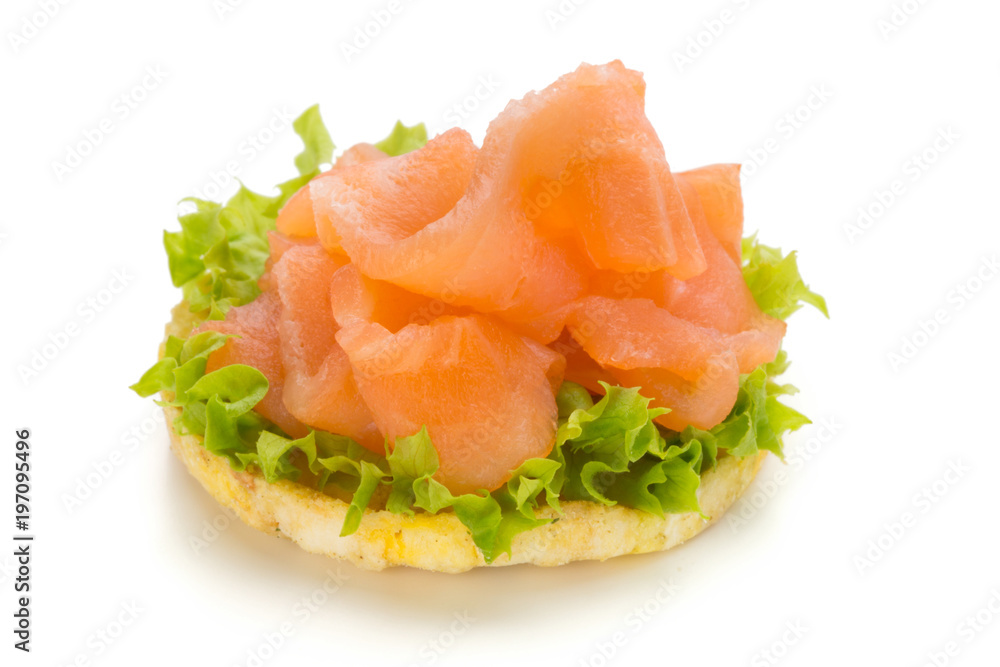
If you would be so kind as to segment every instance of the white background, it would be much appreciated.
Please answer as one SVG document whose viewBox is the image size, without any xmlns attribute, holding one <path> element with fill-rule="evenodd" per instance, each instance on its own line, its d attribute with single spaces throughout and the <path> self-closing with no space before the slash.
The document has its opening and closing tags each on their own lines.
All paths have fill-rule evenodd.
<svg viewBox="0 0 1000 667">
<path fill-rule="evenodd" d="M 33 653 L 12 650 L 12 548 L 0 547 L 2 664 L 243 665 L 287 621 L 292 633 L 262 664 L 410 665 L 439 664 L 924 665 L 935 653 L 937 664 L 994 665 L 1000 652 L 1000 559 L 997 408 L 999 279 L 983 263 L 1000 251 L 996 200 L 1000 55 L 995 34 L 1000 5 L 982 1 L 907 3 L 891 34 L 892 0 L 665 3 L 599 0 L 575 4 L 536 2 L 409 1 L 350 63 L 342 48 L 389 0 L 348 3 L 246 1 L 223 13 L 211 0 L 148 3 L 102 0 L 66 3 L 46 20 L 33 0 L 6 0 L 0 17 L 2 238 L 3 390 L 0 535 L 13 534 L 13 430 L 31 428 L 33 475 Z M 618 58 L 646 74 L 649 113 L 675 170 L 723 161 L 761 162 L 745 182 L 747 225 L 769 243 L 798 251 L 805 279 L 830 302 L 831 321 L 808 309 L 793 316 L 786 345 L 794 364 L 787 377 L 803 391 L 791 402 L 817 422 L 789 438 L 789 466 L 770 459 L 745 502 L 735 505 L 746 521 L 725 521 L 674 552 L 547 569 L 515 568 L 448 576 L 402 570 L 371 574 L 315 556 L 229 521 L 171 454 L 154 406 L 126 389 L 152 361 L 176 292 L 169 284 L 160 232 L 175 228 L 176 200 L 203 189 L 233 159 L 249 186 L 262 190 L 292 174 L 297 138 L 286 128 L 249 160 L 244 142 L 276 119 L 317 102 L 339 147 L 383 137 L 397 118 L 441 129 L 455 123 L 452 107 L 475 94 L 482 76 L 497 87 L 460 122 L 478 138 L 506 102 L 577 67 Z M 58 177 L 54 167 L 107 117 L 112 129 L 73 171 Z M 23 380 L 18 370 L 70 323 L 80 328 L 37 375 Z M 874 209 L 897 178 L 897 196 L 860 235 L 847 235 L 860 207 Z M 118 463 L 72 510 L 65 503 L 97 468 L 107 469 L 112 455 Z M 96 313 L 85 300 L 103 297 L 117 270 L 128 284 Z M 137 617 L 108 645 L 97 634 L 130 617 L 124 606 L 137 605 Z M 148 90 L 124 119 L 119 99 L 145 80 Z M 317 594 L 330 571 L 341 581 L 335 594 Z M 917 344 L 903 364 L 891 362 L 906 339 Z M 917 332 L 939 310 L 944 321 L 929 336 Z M 301 601 L 315 594 L 324 602 L 305 615 Z M 922 170 L 911 159 L 926 152 L 935 161 Z"/>
</svg>

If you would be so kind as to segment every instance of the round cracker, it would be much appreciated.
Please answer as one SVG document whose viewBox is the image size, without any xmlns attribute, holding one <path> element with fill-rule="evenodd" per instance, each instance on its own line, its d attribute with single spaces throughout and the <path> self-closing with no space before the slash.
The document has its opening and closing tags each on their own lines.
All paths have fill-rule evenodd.
<svg viewBox="0 0 1000 667">
<path fill-rule="evenodd" d="M 341 538 L 340 531 L 349 504 L 312 488 L 286 479 L 268 484 L 258 470 L 234 471 L 225 458 L 207 451 L 200 436 L 180 434 L 172 427 L 181 410 L 170 406 L 164 408 L 174 452 L 196 479 L 218 502 L 234 511 L 246 524 L 265 533 L 289 538 L 307 551 L 349 561 L 362 569 L 379 570 L 394 566 L 408 566 L 434 571 L 456 573 L 483 566 L 502 566 L 525 563 L 552 567 L 579 560 L 604 560 L 615 556 L 666 550 L 685 542 L 719 519 L 753 481 L 767 452 L 748 458 L 721 457 L 716 468 L 703 474 L 697 497 L 706 519 L 696 513 L 669 514 L 662 518 L 640 510 L 585 501 L 563 501 L 561 516 L 549 507 L 542 508 L 537 515 L 557 520 L 514 537 L 511 556 L 504 554 L 488 565 L 466 529 L 453 513 L 430 514 L 418 511 L 413 517 L 367 508 L 356 533 Z M 196 321 L 183 303 L 176 308 L 167 333 L 186 337 Z"/>
</svg>

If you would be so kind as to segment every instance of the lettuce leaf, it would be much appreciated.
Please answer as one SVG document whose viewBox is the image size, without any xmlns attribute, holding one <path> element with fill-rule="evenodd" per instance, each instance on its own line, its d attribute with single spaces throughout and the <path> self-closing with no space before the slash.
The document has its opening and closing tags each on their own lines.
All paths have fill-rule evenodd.
<svg viewBox="0 0 1000 667">
<path fill-rule="evenodd" d="M 379 149 L 391 156 L 398 156 L 419 149 L 427 143 L 428 139 L 426 128 L 423 122 L 409 128 L 398 121 L 389 136 L 373 145 Z"/>
<path fill-rule="evenodd" d="M 559 418 L 556 441 L 549 457 L 526 460 L 500 489 L 455 495 L 434 478 L 441 462 L 426 429 L 386 445 L 386 455 L 373 453 L 347 437 L 317 430 L 294 440 L 252 409 L 268 392 L 268 380 L 252 366 L 231 365 L 206 374 L 208 356 L 227 342 L 228 335 L 209 331 L 184 339 L 168 336 L 163 355 L 131 388 L 142 397 L 163 393 L 161 404 L 182 408 L 175 425 L 177 432 L 201 436 L 207 450 L 226 457 L 234 469 L 258 468 L 268 483 L 308 478 L 317 488 L 351 496 L 340 535 L 353 534 L 376 495 L 388 511 L 401 514 L 451 512 L 464 524 L 488 563 L 510 550 L 515 535 L 552 522 L 561 515 L 560 500 L 584 500 L 609 506 L 618 504 L 655 514 L 700 512 L 697 494 L 702 473 L 715 467 L 720 456 L 747 457 L 765 450 L 782 457 L 782 437 L 810 421 L 778 399 L 797 390 L 774 380 L 789 367 L 782 350 L 775 361 L 741 377 L 737 401 L 727 418 L 709 431 L 689 427 L 679 434 L 659 427 L 654 420 L 667 410 L 650 408 L 640 389 L 604 385 L 605 394 L 596 401 L 584 387 L 565 381 L 556 396 Z M 253 301 L 269 252 L 267 237 L 283 204 L 332 160 L 334 145 L 315 106 L 306 110 L 293 124 L 305 147 L 294 159 L 299 175 L 278 185 L 275 195 L 263 195 L 242 187 L 224 204 L 189 197 L 193 210 L 179 216 L 181 231 L 163 234 L 171 278 L 199 317 L 221 319 L 229 308 Z M 752 237 L 743 241 L 743 276 L 761 309 L 783 320 L 807 303 L 828 316 L 826 302 L 802 281 L 794 252 L 786 256 Z M 390 155 L 400 155 L 425 145 L 428 137 L 424 125 L 408 127 L 398 122 L 389 136 L 375 145 Z M 555 512 L 542 517 L 537 512 L 546 506 Z"/>
<path fill-rule="evenodd" d="M 768 450 L 783 459 L 783 436 L 812 422 L 802 414 L 780 402 L 778 397 L 798 393 L 792 385 L 780 385 L 773 381 L 775 371 L 783 371 L 788 366 L 785 352 L 781 350 L 775 362 L 760 367 L 752 373 L 741 376 L 737 401 L 727 418 L 718 425 L 707 431 L 688 426 L 682 433 L 672 433 L 668 441 L 672 446 L 692 441 L 699 441 L 708 456 L 704 462 L 703 469 L 714 467 L 717 456 L 716 451 L 723 450 L 732 456 L 743 457 L 756 455 L 760 450 Z"/>
<path fill-rule="evenodd" d="M 742 240 L 743 276 L 759 307 L 767 314 L 785 320 L 805 304 L 810 304 L 829 318 L 826 302 L 824 298 L 809 289 L 802 279 L 797 264 L 797 257 L 794 251 L 783 257 L 780 249 L 764 245 L 758 242 L 755 234 Z"/>
<path fill-rule="evenodd" d="M 259 295 L 257 280 L 263 272 L 269 253 L 267 232 L 274 229 L 278 213 L 290 197 L 331 162 L 335 146 L 321 118 L 318 106 L 313 105 L 293 121 L 293 128 L 305 146 L 294 159 L 299 175 L 278 185 L 274 196 L 255 193 L 241 184 L 238 191 L 224 204 L 191 197 L 181 201 L 195 210 L 179 215 L 180 231 L 165 231 L 163 239 L 173 284 L 181 289 L 192 313 L 204 313 L 208 319 L 223 319 L 229 308 L 251 302 Z M 423 123 L 409 128 L 398 121 L 390 135 L 376 145 L 390 155 L 399 155 L 419 148 L 428 141 Z"/>
<path fill-rule="evenodd" d="M 313 105 L 301 114 L 293 123 L 293 128 L 303 141 L 304 149 L 295 159 L 295 164 L 300 174 L 305 175 L 319 173 L 322 165 L 331 163 L 335 146 L 321 117 L 318 105 Z"/>
<path fill-rule="evenodd" d="M 637 388 L 623 388 L 602 383 L 606 393 L 597 403 L 587 407 L 583 405 L 574 409 L 560 426 L 556 438 L 557 457 L 563 459 L 565 483 L 562 497 L 575 500 L 589 500 L 612 506 L 624 500 L 643 500 L 643 509 L 662 516 L 665 510 L 656 500 L 656 491 L 668 486 L 688 489 L 678 495 L 683 497 L 681 503 L 691 511 L 699 511 L 695 493 L 699 484 L 700 459 L 687 461 L 688 465 L 678 465 L 683 448 L 668 449 L 664 436 L 653 420 L 668 411 L 664 409 L 649 409 L 650 399 L 643 397 Z M 560 393 L 581 394 L 574 383 L 564 383 Z M 637 467 L 633 465 L 644 459 L 650 465 Z M 698 463 L 699 471 L 692 470 L 690 463 Z M 643 484 L 643 493 L 632 488 Z M 560 402 L 564 404 L 570 402 L 564 398 Z"/>
<path fill-rule="evenodd" d="M 257 280 L 263 272 L 269 253 L 267 232 L 275 228 L 275 221 L 281 208 L 294 193 L 320 172 L 321 165 L 331 162 L 334 146 L 319 114 L 317 106 L 308 109 L 293 122 L 293 128 L 303 141 L 304 149 L 295 159 L 299 175 L 277 186 L 277 195 L 265 195 L 253 192 L 241 184 L 237 192 L 224 204 L 191 197 L 181 201 L 195 209 L 179 216 L 180 232 L 164 231 L 164 241 L 172 283 L 181 289 L 192 313 L 206 313 L 207 319 L 223 319 L 229 308 L 251 302 L 259 293 Z"/>
<path fill-rule="evenodd" d="M 379 484 L 383 482 L 385 474 L 380 457 L 366 450 L 349 438 L 328 433 L 312 431 L 302 438 L 295 440 L 270 432 L 263 432 L 257 443 L 257 455 L 253 462 L 260 468 L 267 481 L 272 483 L 280 479 L 298 480 L 302 471 L 290 460 L 295 451 L 301 452 L 309 470 L 317 479 L 317 487 L 323 489 L 335 475 L 338 485 L 353 493 L 341 530 L 342 537 L 358 530 L 362 516 Z"/>
<path fill-rule="evenodd" d="M 512 538 L 519 533 L 547 523 L 551 520 L 536 518 L 534 511 L 538 504 L 539 495 L 546 492 L 558 496 L 558 490 L 551 487 L 552 473 L 556 466 L 555 462 L 544 459 L 529 459 L 517 469 L 508 483 L 491 494 L 485 490 L 475 493 L 454 495 L 443 485 L 432 477 L 439 467 L 438 457 L 425 428 L 409 438 L 397 438 L 394 449 L 388 457 L 392 480 L 392 492 L 387 503 L 387 510 L 412 514 L 414 507 L 434 514 L 450 508 L 469 530 L 474 542 L 483 554 L 486 561 L 491 562 L 502 553 L 510 552 Z"/>
</svg>

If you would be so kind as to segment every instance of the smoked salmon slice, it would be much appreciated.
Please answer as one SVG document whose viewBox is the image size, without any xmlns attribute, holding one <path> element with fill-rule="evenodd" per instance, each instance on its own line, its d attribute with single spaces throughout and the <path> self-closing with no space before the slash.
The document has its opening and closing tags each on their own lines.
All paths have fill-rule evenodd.
<svg viewBox="0 0 1000 667">
<path fill-rule="evenodd" d="M 538 229 L 547 236 L 568 235 L 580 244 L 595 268 L 621 271 L 666 269 L 680 279 L 699 274 L 704 268 L 696 238 L 658 138 L 644 111 L 645 84 L 640 73 L 626 69 L 619 60 L 604 66 L 583 65 L 545 89 L 513 102 L 489 125 L 479 162 L 494 175 L 499 191 L 521 191 L 521 206 Z"/>
<path fill-rule="evenodd" d="M 463 316 L 443 315 L 426 324 L 408 323 L 395 332 L 376 320 L 379 300 L 401 288 L 363 278 L 354 266 L 344 266 L 334 278 L 332 296 L 341 326 L 335 337 L 349 360 L 360 392 L 391 447 L 397 437 L 410 436 L 425 426 L 440 458 L 441 467 L 435 477 L 454 493 L 497 489 L 525 459 L 546 456 L 553 447 L 557 415 L 555 393 L 562 380 L 566 360 L 560 354 L 528 338 L 521 337 L 491 317 L 477 314 Z"/>
<path fill-rule="evenodd" d="M 707 260 L 707 269 L 700 275 L 682 282 L 665 275 L 666 286 L 663 307 L 676 316 L 730 336 L 729 343 L 736 353 L 741 373 L 750 373 L 760 364 L 772 361 L 777 354 L 787 326 L 783 321 L 764 314 L 758 306 L 743 277 L 740 262 L 727 253 L 721 241 L 713 236 L 696 188 L 681 175 L 678 182 L 688 210 L 691 215 Z"/>
<path fill-rule="evenodd" d="M 439 316 L 470 314 L 470 309 L 455 307 L 435 299 L 408 291 L 391 283 L 372 279 L 365 276 L 351 263 L 337 270 L 332 277 L 330 289 L 331 309 L 334 318 L 340 328 L 359 322 L 373 322 L 383 326 L 394 333 L 408 324 L 428 324 Z"/>
<path fill-rule="evenodd" d="M 655 368 L 631 369 L 610 369 L 618 384 L 629 387 L 640 387 L 642 395 L 653 398 L 652 407 L 669 407 L 670 411 L 656 419 L 657 423 L 669 429 L 681 432 L 689 425 L 706 430 L 710 429 L 726 418 L 735 403 L 739 388 L 739 379 L 735 356 L 732 352 L 727 352 L 714 359 L 699 378 L 693 382 L 685 380 L 668 370 Z"/>
<path fill-rule="evenodd" d="M 582 300 L 568 318 L 569 332 L 589 357 L 622 386 L 641 387 L 645 396 L 654 399 L 654 407 L 668 407 L 671 411 L 656 420 L 667 428 L 682 430 L 689 424 L 702 428 L 710 428 L 724 419 L 735 402 L 739 381 L 739 368 L 735 355 L 718 332 L 681 319 L 647 299 L 615 299 L 593 296 Z M 587 360 L 576 357 L 567 378 L 593 388 L 599 376 Z"/>
<path fill-rule="evenodd" d="M 361 394 L 374 415 L 380 430 L 392 443 L 397 437 L 411 435 L 425 426 L 439 455 L 441 466 L 435 477 L 454 493 L 496 489 L 510 477 L 510 473 L 528 458 L 547 456 L 555 441 L 557 411 L 553 386 L 561 381 L 564 359 L 548 348 L 519 336 L 487 316 L 477 314 L 462 317 L 444 316 L 426 325 L 410 324 L 394 334 L 380 324 L 360 322 L 341 329 L 336 336 L 351 362 Z"/>
<path fill-rule="evenodd" d="M 740 177 L 740 164 L 715 164 L 679 173 L 676 177 L 685 181 L 694 187 L 712 233 L 726 251 L 738 265 L 742 262 L 741 247 L 743 233 L 744 213 Z"/>
<path fill-rule="evenodd" d="M 546 245 L 516 208 L 508 206 L 490 210 L 477 204 L 478 195 L 462 195 L 480 190 L 489 198 L 489 185 L 472 180 L 478 151 L 467 132 L 454 128 L 432 140 L 420 150 L 339 173 L 338 177 L 311 184 L 318 212 L 323 201 L 328 207 L 318 215 L 320 237 L 329 252 L 345 252 L 364 275 L 391 283 L 451 305 L 472 307 L 481 312 L 494 313 L 530 332 L 542 320 L 583 290 L 585 279 L 566 249 Z M 562 329 L 562 322 L 548 322 L 538 337 L 554 339 Z"/>
<path fill-rule="evenodd" d="M 276 223 L 277 230 L 288 237 L 317 237 L 317 226 L 310 187 L 304 187 L 294 194 L 280 211 Z M 337 160 L 330 170 L 316 176 L 313 180 L 321 180 L 340 170 L 362 163 L 387 158 L 386 154 L 370 143 L 360 143 L 346 150 Z"/>
<path fill-rule="evenodd" d="M 279 260 L 286 251 L 298 245 L 319 245 L 317 237 L 302 237 L 288 236 L 276 231 L 269 231 L 267 235 L 270 252 L 266 262 L 264 272 L 258 280 L 258 287 L 263 291 L 268 291 L 272 289 L 271 272 L 275 263 Z"/>
<path fill-rule="evenodd" d="M 688 425 L 707 429 L 724 419 L 736 400 L 740 373 L 747 373 L 777 357 L 786 324 L 761 312 L 743 278 L 739 259 L 728 252 L 708 220 L 697 188 L 682 172 L 676 179 L 705 260 L 704 272 L 682 281 L 664 271 L 623 273 L 601 271 L 592 282 L 597 295 L 580 300 L 568 320 L 570 332 L 583 351 L 568 355 L 567 378 L 596 391 L 604 391 L 596 381 L 602 378 L 595 365 L 622 385 L 641 387 L 657 406 L 672 410 L 657 421 L 668 428 L 680 431 Z M 718 187 L 705 187 L 714 215 L 728 214 L 725 229 L 743 231 L 741 214 L 737 226 L 734 204 L 719 204 Z M 694 180 L 703 185 L 712 179 L 725 181 L 738 176 L 738 170 L 710 167 L 697 171 Z"/>
<path fill-rule="evenodd" d="M 283 401 L 289 412 L 301 421 L 313 427 L 350 437 L 376 453 L 384 453 L 384 442 L 375 425 L 372 414 L 359 394 L 348 358 L 335 339 L 337 328 L 330 305 L 330 286 L 333 274 L 346 263 L 328 254 L 318 245 L 299 245 L 286 250 L 271 272 L 281 306 L 281 314 L 278 327 L 281 355 L 285 373 Z"/>
</svg>

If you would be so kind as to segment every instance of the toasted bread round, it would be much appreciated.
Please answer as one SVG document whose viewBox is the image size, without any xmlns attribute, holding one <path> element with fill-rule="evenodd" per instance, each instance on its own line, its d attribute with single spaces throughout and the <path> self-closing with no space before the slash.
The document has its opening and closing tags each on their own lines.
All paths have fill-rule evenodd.
<svg viewBox="0 0 1000 667">
<path fill-rule="evenodd" d="M 698 496 L 705 518 L 696 513 L 670 514 L 662 518 L 640 510 L 585 501 L 563 501 L 561 516 L 547 506 L 538 512 L 539 516 L 557 520 L 514 537 L 511 556 L 504 554 L 488 565 L 466 529 L 453 513 L 402 515 L 382 510 L 366 510 L 356 533 L 342 538 L 339 533 L 349 504 L 312 488 L 286 479 L 268 484 L 258 470 L 235 471 L 225 458 L 207 451 L 200 436 L 180 434 L 172 427 L 180 409 L 164 407 L 174 452 L 203 487 L 220 503 L 234 511 L 246 524 L 265 533 L 289 538 L 307 551 L 349 561 L 361 568 L 378 571 L 390 566 L 408 566 L 434 571 L 456 573 L 483 566 L 502 566 L 525 563 L 551 567 L 579 560 L 603 560 L 620 555 L 667 550 L 695 536 L 719 518 L 749 486 L 759 470 L 766 452 L 748 458 L 722 457 L 715 469 L 703 474 Z M 167 333 L 186 337 L 196 322 L 184 303 L 175 308 Z"/>
</svg>

